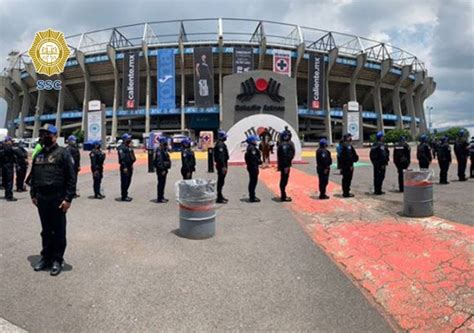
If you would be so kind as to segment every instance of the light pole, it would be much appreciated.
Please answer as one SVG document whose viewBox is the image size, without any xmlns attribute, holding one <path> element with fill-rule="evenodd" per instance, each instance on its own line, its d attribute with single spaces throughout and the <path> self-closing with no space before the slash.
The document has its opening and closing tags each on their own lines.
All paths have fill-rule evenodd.
<svg viewBox="0 0 474 333">
<path fill-rule="evenodd" d="M 429 133 L 431 133 L 432 127 L 431 114 L 431 110 L 432 112 L 433 108 L 432 106 L 428 106 L 427 108 L 428 114 L 429 123 L 428 125 Z"/>
</svg>

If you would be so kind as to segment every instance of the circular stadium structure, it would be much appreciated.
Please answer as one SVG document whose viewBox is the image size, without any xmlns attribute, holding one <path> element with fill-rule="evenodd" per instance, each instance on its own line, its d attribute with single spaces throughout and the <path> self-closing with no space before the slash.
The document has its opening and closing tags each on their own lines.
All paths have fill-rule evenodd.
<svg viewBox="0 0 474 333">
<path fill-rule="evenodd" d="M 21 137 L 36 137 L 39 129 L 46 122 L 55 124 L 64 137 L 79 128 L 87 129 L 87 113 L 90 100 L 99 100 L 105 112 L 106 133 L 114 138 L 127 131 L 140 139 L 144 133 L 156 130 L 201 132 L 223 128 L 227 130 L 235 123 L 248 115 L 269 113 L 285 119 L 306 142 L 326 137 L 333 141 L 338 140 L 346 129 L 344 125 L 346 114 L 355 103 L 361 117 L 362 138 L 367 139 L 376 131 L 397 128 L 407 129 L 414 136 L 427 129 L 423 102 L 434 92 L 436 84 L 420 60 L 414 55 L 393 45 L 349 34 L 278 22 L 228 18 L 208 18 L 140 23 L 87 32 L 66 37 L 71 54 L 62 73 L 51 77 L 36 73 L 27 53 L 11 52 L 9 66 L 0 77 L 0 94 L 7 102 L 7 126 L 9 133 Z M 61 89 L 47 88 L 42 90 L 37 82 L 42 80 L 61 81 Z"/>
</svg>

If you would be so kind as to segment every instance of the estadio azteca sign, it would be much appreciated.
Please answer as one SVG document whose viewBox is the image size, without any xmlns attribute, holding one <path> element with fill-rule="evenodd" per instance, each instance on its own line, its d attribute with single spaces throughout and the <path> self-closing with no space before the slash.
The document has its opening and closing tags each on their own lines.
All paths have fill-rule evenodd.
<svg viewBox="0 0 474 333">
<path fill-rule="evenodd" d="M 252 77 L 241 83 L 241 93 L 236 97 L 240 104 L 235 104 L 235 111 L 284 111 L 285 107 L 281 104 L 285 99 L 279 92 L 281 84 L 272 78 L 268 79 L 260 78 L 255 79 Z M 250 101 L 257 95 L 266 95 L 273 104 L 245 104 Z"/>
</svg>

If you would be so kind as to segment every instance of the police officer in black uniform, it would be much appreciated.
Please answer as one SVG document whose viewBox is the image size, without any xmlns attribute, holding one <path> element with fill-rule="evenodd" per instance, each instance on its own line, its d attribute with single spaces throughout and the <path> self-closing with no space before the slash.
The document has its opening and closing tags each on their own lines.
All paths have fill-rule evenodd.
<svg viewBox="0 0 474 333">
<path fill-rule="evenodd" d="M 467 165 L 467 161 L 469 154 L 469 150 L 467 141 L 465 137 L 465 130 L 459 130 L 458 137 L 456 141 L 454 146 L 454 150 L 456 157 L 458 165 L 458 175 L 459 181 L 466 181 L 467 179 L 465 173 Z"/>
<path fill-rule="evenodd" d="M 74 135 L 70 135 L 67 140 L 68 144 L 66 148 L 70 153 L 73 158 L 74 162 L 74 168 L 76 175 L 76 182 L 78 178 L 78 174 L 80 171 L 80 151 L 77 145 L 77 139 Z M 79 197 L 80 196 L 77 192 L 77 185 L 76 188 L 76 193 L 75 197 Z"/>
<path fill-rule="evenodd" d="M 249 174 L 249 183 L 248 187 L 249 195 L 249 202 L 260 202 L 260 199 L 256 197 L 255 192 L 256 187 L 258 182 L 259 167 L 262 163 L 260 151 L 258 150 L 257 145 L 258 137 L 254 135 L 250 135 L 246 141 L 248 145 L 245 155 L 245 161 L 247 166 L 247 170 Z"/>
<path fill-rule="evenodd" d="M 135 163 L 136 159 L 133 149 L 131 146 L 131 142 L 132 136 L 126 133 L 122 135 L 123 142 L 118 148 L 118 157 L 120 166 L 121 186 L 121 200 L 127 202 L 134 200 L 128 196 L 128 190 L 130 186 L 133 174 L 133 164 Z"/>
<path fill-rule="evenodd" d="M 196 162 L 195 156 L 194 152 L 191 147 L 191 140 L 188 138 L 186 138 L 182 140 L 181 145 L 182 143 L 181 158 L 182 163 L 181 172 L 182 176 L 184 180 L 188 179 L 192 179 L 192 175 L 195 170 Z"/>
<path fill-rule="evenodd" d="M 295 150 L 294 145 L 291 140 L 290 132 L 286 130 L 280 134 L 280 143 L 277 150 L 277 155 L 278 171 L 280 171 L 280 183 L 281 201 L 292 201 L 292 199 L 286 195 L 286 187 L 288 183 L 290 171 L 292 165 L 292 161 L 295 155 Z"/>
<path fill-rule="evenodd" d="M 471 139 L 469 147 L 470 165 L 470 178 L 474 178 L 474 135 Z"/>
<path fill-rule="evenodd" d="M 34 271 L 39 271 L 51 267 L 50 274 L 54 276 L 59 274 L 62 270 L 63 258 L 66 247 L 66 213 L 70 207 L 75 194 L 76 175 L 74 168 L 74 162 L 68 150 L 58 146 L 56 142 L 57 138 L 57 130 L 54 126 L 47 124 L 40 131 L 41 140 L 43 148 L 34 158 L 32 163 L 31 180 L 31 188 L 30 193 L 33 204 L 37 206 L 41 221 L 42 227 L 41 238 L 42 236 L 42 244 L 41 259 L 34 266 Z"/>
<path fill-rule="evenodd" d="M 103 167 L 106 156 L 104 152 L 101 149 L 101 143 L 98 141 L 93 141 L 93 148 L 89 154 L 91 170 L 93 178 L 93 182 L 94 198 L 97 199 L 102 199 L 106 196 L 101 194 L 101 183 L 103 176 Z"/>
<path fill-rule="evenodd" d="M 341 169 L 342 179 L 342 183 L 343 197 L 347 198 L 350 197 L 354 197 L 350 190 L 354 169 L 354 164 L 360 159 L 355 149 L 351 144 L 352 138 L 351 134 L 348 133 L 343 136 L 343 141 L 341 145 L 340 165 Z"/>
<path fill-rule="evenodd" d="M 10 136 L 6 136 L 3 143 L 3 147 L 0 153 L 0 158 L 2 161 L 2 180 L 4 181 L 5 195 L 6 200 L 12 202 L 17 200 L 13 195 L 14 173 L 15 165 L 17 165 L 19 157 L 18 152 L 13 146 L 13 140 Z"/>
<path fill-rule="evenodd" d="M 370 151 L 370 159 L 373 165 L 373 169 L 374 195 L 382 195 L 386 193 L 382 191 L 383 182 L 385 177 L 386 170 L 389 160 L 389 151 L 387 147 L 384 142 L 384 136 L 383 132 L 379 131 L 376 135 L 376 141 L 373 145 Z"/>
<path fill-rule="evenodd" d="M 214 148 L 213 152 L 214 156 L 214 160 L 217 172 L 218 177 L 217 182 L 217 203 L 225 204 L 229 201 L 222 195 L 222 190 L 225 183 L 225 178 L 227 174 L 228 170 L 228 164 L 229 156 L 227 147 L 225 143 L 227 136 L 226 132 L 220 129 L 217 134 L 217 141 Z"/>
<path fill-rule="evenodd" d="M 320 193 L 319 198 L 323 200 L 325 199 L 329 199 L 329 196 L 326 195 L 326 189 L 328 184 L 330 172 L 330 167 L 332 163 L 332 159 L 330 151 L 327 150 L 327 140 L 322 138 L 319 142 L 319 147 L 316 152 L 316 157 L 317 171 L 319 182 L 319 191 Z"/>
<path fill-rule="evenodd" d="M 410 146 L 406 143 L 406 139 L 404 136 L 400 136 L 399 141 L 394 147 L 393 155 L 394 163 L 397 169 L 398 175 L 399 191 L 402 192 L 404 191 L 404 172 L 409 166 L 411 162 L 411 151 Z"/>
<path fill-rule="evenodd" d="M 157 191 L 157 203 L 165 203 L 169 201 L 168 199 L 164 198 L 164 192 L 168 171 L 171 167 L 171 161 L 167 146 L 168 144 L 168 137 L 159 137 L 159 146 L 155 152 L 154 164 L 156 171 L 158 180 Z"/>
<path fill-rule="evenodd" d="M 449 145 L 448 138 L 446 136 L 441 139 L 441 142 L 439 146 L 438 144 L 438 149 L 437 156 L 440 169 L 440 184 L 449 184 L 448 179 L 448 172 L 451 161 L 452 163 L 451 149 Z"/>
<path fill-rule="evenodd" d="M 428 143 L 427 142 L 427 136 L 424 134 L 420 136 L 420 143 L 417 148 L 417 157 L 419 164 L 420 169 L 428 169 L 430 164 L 432 160 L 432 156 L 431 149 Z"/>
<path fill-rule="evenodd" d="M 25 185 L 25 181 L 26 175 L 28 168 L 28 153 L 24 146 L 24 142 L 20 140 L 20 142 L 16 148 L 16 149 L 18 153 L 18 158 L 16 168 L 16 191 L 19 192 L 24 192 L 27 190 Z"/>
</svg>

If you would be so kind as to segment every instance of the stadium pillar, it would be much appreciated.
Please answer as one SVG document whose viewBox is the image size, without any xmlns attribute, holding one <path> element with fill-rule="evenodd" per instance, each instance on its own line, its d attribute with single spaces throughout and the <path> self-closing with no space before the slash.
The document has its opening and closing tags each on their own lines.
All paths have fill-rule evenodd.
<svg viewBox="0 0 474 333">
<path fill-rule="evenodd" d="M 419 127 L 421 132 L 426 132 L 428 128 L 427 127 L 424 109 L 424 100 L 434 92 L 435 85 L 432 77 L 428 77 L 423 80 L 423 82 L 419 88 L 415 93 L 415 114 L 420 118 L 420 123 Z"/>
<path fill-rule="evenodd" d="M 118 71 L 116 63 L 116 51 L 111 45 L 107 45 L 107 52 L 108 56 L 113 68 L 114 82 L 114 91 L 112 111 L 111 137 L 114 139 L 117 137 L 117 111 L 119 100 L 118 102 L 119 94 L 119 78 Z"/>
<path fill-rule="evenodd" d="M 149 60 L 148 53 L 148 45 L 147 43 L 144 39 L 142 42 L 142 48 L 145 60 L 146 70 L 146 91 L 145 112 L 145 133 L 149 133 L 150 131 L 150 114 L 151 92 L 151 76 Z"/>
<path fill-rule="evenodd" d="M 35 107 L 34 122 L 33 132 L 32 136 L 33 138 L 37 138 L 39 134 L 39 130 L 41 125 L 41 121 L 40 118 L 42 114 L 44 109 L 45 99 L 45 91 L 43 90 L 39 90 L 38 93 L 38 97 L 37 102 Z"/>
<path fill-rule="evenodd" d="M 224 46 L 223 37 L 223 25 L 222 20 L 220 17 L 218 20 L 218 35 L 219 55 L 218 62 L 219 72 L 218 76 L 219 82 L 219 127 L 221 126 L 223 118 L 223 76 L 222 72 L 223 68 L 223 50 Z"/>
<path fill-rule="evenodd" d="M 85 65 L 85 56 L 83 52 L 79 50 L 76 50 L 76 58 L 83 73 L 84 85 L 83 104 L 82 113 L 81 130 L 86 131 L 87 127 L 87 120 L 88 102 L 90 98 L 90 79 L 89 74 Z"/>
<path fill-rule="evenodd" d="M 330 101 L 329 80 L 329 76 L 332 69 L 337 59 L 338 53 L 338 48 L 334 48 L 328 52 L 328 61 L 327 70 L 325 74 L 325 107 L 326 111 L 325 120 L 325 127 L 327 140 L 329 141 L 329 145 L 333 143 L 332 130 L 332 126 L 330 109 L 331 109 Z"/>
<path fill-rule="evenodd" d="M 14 121 L 18 116 L 21 107 L 21 103 L 19 94 L 15 87 L 12 85 L 10 76 L 1 76 L 0 93 L 0 97 L 3 97 L 7 102 L 6 126 L 8 131 L 8 134 L 12 136 L 15 134 L 15 128 Z M 11 93 L 12 97 L 8 97 L 6 93 L 7 89 Z"/>
<path fill-rule="evenodd" d="M 367 55 L 366 53 L 362 53 L 357 56 L 357 64 L 355 69 L 353 73 L 352 73 L 350 85 L 350 100 L 353 101 L 357 101 L 357 95 L 356 88 L 357 80 L 359 76 L 361 70 L 364 66 L 367 59 Z"/>
<path fill-rule="evenodd" d="M 181 122 L 180 120 L 181 125 L 181 129 L 184 130 L 185 126 L 185 80 L 184 59 L 184 32 L 185 31 L 181 30 L 181 34 L 179 39 L 180 61 L 181 83 L 181 95 L 180 106 Z"/>
<path fill-rule="evenodd" d="M 56 116 L 55 125 L 58 131 L 58 138 L 61 134 L 62 128 L 62 114 L 64 110 L 64 86 L 62 90 L 61 88 L 58 92 L 57 108 L 56 112 Z"/>
<path fill-rule="evenodd" d="M 424 72 L 420 71 L 415 73 L 415 81 L 411 83 L 407 90 L 406 99 L 408 113 L 411 118 L 410 127 L 410 135 L 415 139 L 418 134 L 418 128 L 416 122 L 416 115 L 414 101 L 414 92 L 418 90 L 423 80 L 424 76 Z"/>
<path fill-rule="evenodd" d="M 411 71 L 411 65 L 406 65 L 402 67 L 402 71 L 400 76 L 397 82 L 394 87 L 392 94 L 392 103 L 394 112 L 397 117 L 396 126 L 397 128 L 402 129 L 403 127 L 403 123 L 401 107 L 400 94 L 400 88 L 403 82 L 403 81 L 407 79 Z"/>
<path fill-rule="evenodd" d="M 259 30 L 260 35 L 259 46 L 259 58 L 258 69 L 263 69 L 266 51 L 266 47 L 267 45 L 266 41 L 266 37 L 263 25 L 263 22 L 260 21 L 259 26 L 260 32 Z"/>
<path fill-rule="evenodd" d="M 386 75 L 389 73 L 393 63 L 392 59 L 384 59 L 381 64 L 381 69 L 379 77 L 376 79 L 374 88 L 373 89 L 373 100 L 375 111 L 377 114 L 377 127 L 378 131 L 383 131 L 384 129 L 383 110 L 381 94 L 381 89 L 380 87 Z"/>
<path fill-rule="evenodd" d="M 19 138 L 23 138 L 25 128 L 24 127 L 24 123 L 23 118 L 26 117 L 30 108 L 31 98 L 26 85 L 21 79 L 21 74 L 19 68 L 14 68 L 10 70 L 9 75 L 15 83 L 16 85 L 20 87 L 23 95 L 21 105 L 19 112 L 19 116 L 14 117 L 19 119 L 18 126 L 18 131 L 17 135 Z"/>
</svg>

